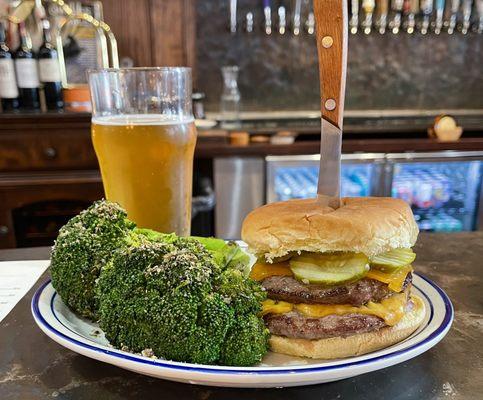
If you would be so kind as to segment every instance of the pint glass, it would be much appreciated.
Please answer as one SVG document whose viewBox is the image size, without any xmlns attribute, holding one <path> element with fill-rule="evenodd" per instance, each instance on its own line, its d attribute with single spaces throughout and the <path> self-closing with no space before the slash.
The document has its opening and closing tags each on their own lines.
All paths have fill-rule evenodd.
<svg viewBox="0 0 483 400">
<path fill-rule="evenodd" d="M 92 140 L 100 167 L 106 198 L 119 204 L 127 210 L 128 215 L 139 227 L 186 236 L 190 234 L 193 161 L 196 134 L 191 104 L 191 70 L 187 68 L 168 68 L 155 68 L 105 69 L 88 72 L 93 110 L 92 119 Z"/>
</svg>

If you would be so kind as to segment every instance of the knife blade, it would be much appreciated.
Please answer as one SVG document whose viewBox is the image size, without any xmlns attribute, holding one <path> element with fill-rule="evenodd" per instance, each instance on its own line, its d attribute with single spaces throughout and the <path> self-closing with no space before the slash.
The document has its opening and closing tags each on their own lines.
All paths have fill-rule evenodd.
<svg viewBox="0 0 483 400">
<path fill-rule="evenodd" d="M 321 205 L 336 208 L 340 208 L 340 168 L 344 103 L 346 82 L 348 22 L 347 9 L 347 2 L 343 0 L 314 0 L 314 11 L 316 24 L 321 100 L 321 134 L 320 165 L 317 198 Z"/>
</svg>

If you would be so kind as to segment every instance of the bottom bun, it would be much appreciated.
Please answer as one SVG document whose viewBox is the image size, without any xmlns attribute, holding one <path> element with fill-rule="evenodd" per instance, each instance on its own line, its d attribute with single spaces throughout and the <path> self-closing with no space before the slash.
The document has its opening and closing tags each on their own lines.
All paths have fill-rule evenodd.
<svg viewBox="0 0 483 400">
<path fill-rule="evenodd" d="M 361 355 L 387 347 L 401 341 L 409 336 L 420 326 L 424 319 L 426 312 L 424 303 L 418 296 L 411 296 L 414 303 L 413 309 L 404 316 L 395 326 L 383 328 L 375 331 L 344 337 L 336 337 L 314 340 L 289 338 L 281 336 L 273 335 L 270 338 L 271 351 L 275 352 L 295 356 L 319 359 L 334 359 Z"/>
</svg>

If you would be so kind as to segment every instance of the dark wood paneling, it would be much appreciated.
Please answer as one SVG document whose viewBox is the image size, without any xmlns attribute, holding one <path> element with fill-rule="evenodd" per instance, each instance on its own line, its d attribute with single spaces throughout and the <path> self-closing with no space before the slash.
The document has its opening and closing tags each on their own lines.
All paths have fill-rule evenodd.
<svg viewBox="0 0 483 400">
<path fill-rule="evenodd" d="M 116 37 L 118 44 L 120 58 L 127 57 L 133 59 L 135 66 L 153 66 L 153 54 L 151 50 L 152 37 L 151 39 L 150 7 L 149 0 L 103 0 L 104 18 L 106 22 L 110 25 Z"/>
<path fill-rule="evenodd" d="M 196 0 L 184 0 L 184 9 L 185 19 L 187 22 L 184 26 L 184 48 L 186 52 L 186 65 L 192 68 L 193 72 L 193 86 L 196 87 L 197 79 L 197 75 L 196 60 L 197 56 L 196 51 L 196 25 L 197 21 L 196 14 Z"/>
<path fill-rule="evenodd" d="M 83 201 L 90 202 L 103 197 L 103 192 L 101 180 L 98 171 L 64 171 L 66 172 L 0 174 L 0 228 L 0 248 L 17 247 L 13 215 L 14 210 L 35 203 L 49 201 Z"/>
<path fill-rule="evenodd" d="M 196 33 L 196 1 L 192 0 L 103 0 L 105 21 L 110 25 L 117 39 L 120 58 L 127 57 L 132 58 L 136 66 L 189 66 L 194 68 L 196 57 L 195 37 Z"/>
<path fill-rule="evenodd" d="M 90 114 L 48 114 L 16 115 L 1 115 L 0 122 L 0 171 L 12 171 L 78 169 L 98 169 L 98 164 L 91 144 L 90 131 Z"/>
<path fill-rule="evenodd" d="M 153 63 L 158 66 L 188 66 L 193 67 L 195 62 L 195 1 L 191 0 L 150 0 L 151 20 L 151 33 L 152 41 L 151 46 L 153 57 Z"/>
<path fill-rule="evenodd" d="M 0 171 L 41 170 L 80 169 L 97 169 L 97 161 L 93 151 L 89 131 L 75 132 L 68 132 L 62 131 L 58 130 L 32 132 L 22 134 L 20 139 L 18 133 L 7 134 L 3 134 L 1 139 L 0 162 Z"/>
</svg>

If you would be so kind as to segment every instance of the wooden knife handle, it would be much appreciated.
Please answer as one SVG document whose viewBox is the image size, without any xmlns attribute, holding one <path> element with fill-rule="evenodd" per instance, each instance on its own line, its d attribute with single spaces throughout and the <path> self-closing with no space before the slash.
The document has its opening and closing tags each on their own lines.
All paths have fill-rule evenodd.
<svg viewBox="0 0 483 400">
<path fill-rule="evenodd" d="M 342 130 L 346 80 L 347 58 L 347 40 L 348 36 L 347 27 L 348 23 L 347 10 L 347 0 L 313 0 L 316 25 L 321 97 L 321 106 L 322 118 L 323 118 Z"/>
</svg>

